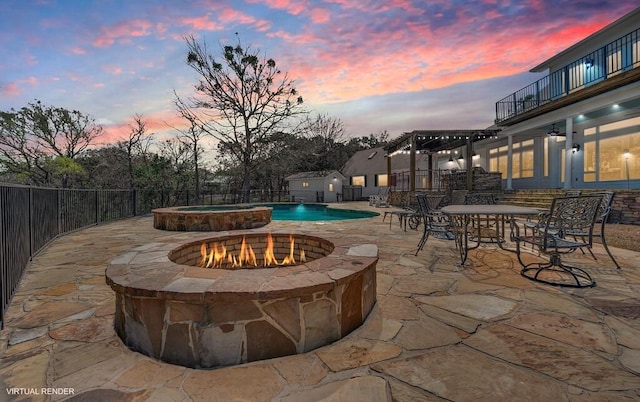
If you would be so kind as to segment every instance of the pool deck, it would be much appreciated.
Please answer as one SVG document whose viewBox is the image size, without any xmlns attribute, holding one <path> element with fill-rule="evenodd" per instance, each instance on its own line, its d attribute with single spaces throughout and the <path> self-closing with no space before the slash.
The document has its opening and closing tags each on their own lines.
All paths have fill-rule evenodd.
<svg viewBox="0 0 640 402">
<path fill-rule="evenodd" d="M 322 237 L 377 244 L 380 258 L 377 268 L 377 303 L 364 325 L 341 340 L 308 353 L 213 370 L 195 370 L 163 363 L 127 349 L 113 331 L 114 293 L 105 283 L 104 270 L 112 259 L 132 249 L 171 237 L 188 241 L 190 234 L 154 230 L 152 217 L 133 218 L 82 230 L 58 238 L 32 260 L 7 312 L 5 329 L 0 332 L 0 401 L 318 401 L 567 401 L 640 400 L 640 253 L 613 249 L 623 269 L 617 270 L 600 245 L 594 247 L 598 262 L 578 252 L 569 258 L 585 267 L 597 281 L 597 287 L 584 289 L 559 288 L 533 282 L 519 275 L 519 265 L 513 254 L 488 245 L 470 252 L 467 264 L 461 268 L 453 242 L 431 238 L 422 252 L 413 256 L 421 233 L 382 221 L 382 216 L 356 220 L 317 222 L 273 221 L 264 228 L 309 232 Z M 344 208 L 383 211 L 360 202 L 343 204 Z M 25 388 L 31 395 L 7 395 L 11 388 Z M 43 396 L 43 389 L 64 394 Z"/>
</svg>

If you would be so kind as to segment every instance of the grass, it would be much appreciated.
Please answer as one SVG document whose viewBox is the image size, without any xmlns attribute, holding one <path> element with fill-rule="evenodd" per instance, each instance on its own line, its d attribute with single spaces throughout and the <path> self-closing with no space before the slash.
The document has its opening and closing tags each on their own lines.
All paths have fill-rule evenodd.
<svg viewBox="0 0 640 402">
<path fill-rule="evenodd" d="M 609 246 L 640 252 L 640 225 L 607 224 L 605 230 L 605 235 Z"/>
</svg>

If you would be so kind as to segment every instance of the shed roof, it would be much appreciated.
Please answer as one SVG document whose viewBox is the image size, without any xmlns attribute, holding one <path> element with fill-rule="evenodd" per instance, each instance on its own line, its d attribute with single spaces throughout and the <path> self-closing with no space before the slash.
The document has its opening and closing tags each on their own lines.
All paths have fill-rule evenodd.
<svg viewBox="0 0 640 402">
<path fill-rule="evenodd" d="M 387 152 L 384 147 L 378 147 L 356 152 L 345 164 L 342 170 L 343 174 L 348 177 L 353 176 L 369 174 L 383 173 L 387 173 L 387 160 L 386 158 Z M 398 155 L 398 158 L 394 158 L 394 169 L 403 169 L 405 170 L 409 168 L 409 155 Z"/>
<path fill-rule="evenodd" d="M 324 178 L 331 176 L 338 176 L 344 180 L 345 178 L 341 173 L 336 170 L 325 170 L 321 171 L 317 171 L 301 172 L 293 174 L 285 178 L 287 180 L 303 179 Z"/>
</svg>

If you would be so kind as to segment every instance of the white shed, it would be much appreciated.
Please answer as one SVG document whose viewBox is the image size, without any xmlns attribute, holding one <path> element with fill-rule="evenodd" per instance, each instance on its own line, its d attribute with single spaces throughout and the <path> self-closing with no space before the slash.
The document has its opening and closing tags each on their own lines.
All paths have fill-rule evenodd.
<svg viewBox="0 0 640 402">
<path fill-rule="evenodd" d="M 286 178 L 289 184 L 289 188 L 290 196 L 292 201 L 309 202 L 336 202 L 341 199 L 343 183 L 346 179 L 339 171 L 333 170 L 331 171 L 323 171 L 303 172 L 294 174 Z"/>
</svg>

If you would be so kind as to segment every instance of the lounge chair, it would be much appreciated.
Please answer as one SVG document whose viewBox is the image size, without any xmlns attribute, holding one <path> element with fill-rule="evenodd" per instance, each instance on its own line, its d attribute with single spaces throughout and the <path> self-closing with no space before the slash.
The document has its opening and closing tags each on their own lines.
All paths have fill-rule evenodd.
<svg viewBox="0 0 640 402">
<path fill-rule="evenodd" d="M 389 187 L 381 187 L 378 194 L 369 196 L 369 205 L 379 207 L 387 207 L 389 206 L 388 201 L 388 197 Z"/>
</svg>

